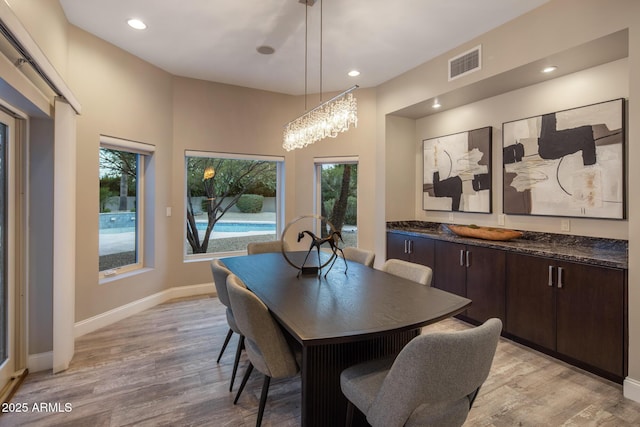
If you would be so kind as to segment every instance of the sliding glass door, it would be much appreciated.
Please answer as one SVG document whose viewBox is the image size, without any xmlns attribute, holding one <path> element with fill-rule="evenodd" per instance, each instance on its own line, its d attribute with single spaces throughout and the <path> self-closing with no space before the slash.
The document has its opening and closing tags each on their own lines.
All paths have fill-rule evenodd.
<svg viewBox="0 0 640 427">
<path fill-rule="evenodd" d="M 1 390 L 15 372 L 15 362 L 13 356 L 13 332 L 15 327 L 14 318 L 14 290 L 15 286 L 14 271 L 15 260 L 13 252 L 15 236 L 14 217 L 11 210 L 15 205 L 13 186 L 13 167 L 12 144 L 14 121 L 10 116 L 0 112 L 0 388 Z"/>
</svg>

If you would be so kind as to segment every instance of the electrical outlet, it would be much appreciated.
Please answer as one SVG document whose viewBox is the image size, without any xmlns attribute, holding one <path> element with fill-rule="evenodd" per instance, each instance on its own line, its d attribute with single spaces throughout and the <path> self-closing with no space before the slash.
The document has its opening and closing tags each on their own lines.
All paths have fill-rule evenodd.
<svg viewBox="0 0 640 427">
<path fill-rule="evenodd" d="M 498 225 L 503 226 L 505 225 L 505 215 L 503 214 L 499 214 L 498 217 Z"/>
<path fill-rule="evenodd" d="M 562 219 L 561 222 L 561 231 L 570 231 L 570 220 L 568 219 Z"/>
<path fill-rule="evenodd" d="M 448 220 L 449 222 L 453 222 L 454 220 L 454 215 L 453 213 L 449 213 Z"/>
<path fill-rule="evenodd" d="M 172 213 L 172 208 L 170 207 L 166 207 L 166 215 L 167 217 L 171 217 Z"/>
</svg>

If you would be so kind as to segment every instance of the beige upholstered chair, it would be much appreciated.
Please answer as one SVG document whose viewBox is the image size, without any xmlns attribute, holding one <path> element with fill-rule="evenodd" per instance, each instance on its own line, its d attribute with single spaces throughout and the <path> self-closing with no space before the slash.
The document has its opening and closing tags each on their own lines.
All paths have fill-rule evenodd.
<svg viewBox="0 0 640 427">
<path fill-rule="evenodd" d="M 358 364 L 344 370 L 341 375 L 341 388 L 349 403 L 347 410 L 347 426 L 351 423 L 354 405 L 365 415 L 368 422 L 374 427 L 429 426 L 461 426 L 465 421 L 480 388 L 489 374 L 502 327 L 501 320 L 493 318 L 476 328 L 463 331 L 422 335 L 415 338 L 402 349 L 395 360 L 391 358 Z"/>
<path fill-rule="evenodd" d="M 237 347 L 229 390 L 231 392 L 234 383 L 241 354 L 242 349 L 244 346 L 244 337 L 241 333 L 237 325 L 231 308 L 226 284 L 227 276 L 232 273 L 226 267 L 223 262 L 218 259 L 211 260 L 210 265 L 218 297 L 221 302 L 226 308 L 226 316 L 229 329 L 224 342 L 217 359 L 218 364 L 234 332 L 238 334 L 239 338 Z"/>
<path fill-rule="evenodd" d="M 343 251 L 345 259 L 359 263 L 365 265 L 369 267 L 373 267 L 375 259 L 375 252 L 355 247 L 344 247 Z"/>
<path fill-rule="evenodd" d="M 275 241 L 261 242 L 252 242 L 247 245 L 247 252 L 249 255 L 254 254 L 280 252 L 282 251 L 282 242 L 279 240 L 273 240 Z"/>
<path fill-rule="evenodd" d="M 381 270 L 391 274 L 411 280 L 427 286 L 431 286 L 432 276 L 432 270 L 430 267 L 419 264 L 397 259 L 388 259 L 381 268 Z"/>
<path fill-rule="evenodd" d="M 227 286 L 230 300 L 237 324 L 245 337 L 245 349 L 250 362 L 234 401 L 236 404 L 254 367 L 264 375 L 263 384 L 256 425 L 260 427 L 263 415 L 271 378 L 286 378 L 294 376 L 300 371 L 294 352 L 289 345 L 279 325 L 273 318 L 265 304 L 253 293 L 249 291 L 238 277 L 232 274 L 227 277 Z"/>
</svg>

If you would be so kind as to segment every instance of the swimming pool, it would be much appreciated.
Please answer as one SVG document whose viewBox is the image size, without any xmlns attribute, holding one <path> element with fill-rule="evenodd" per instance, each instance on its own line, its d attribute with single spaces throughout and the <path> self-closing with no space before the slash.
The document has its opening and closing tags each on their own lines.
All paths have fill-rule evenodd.
<svg viewBox="0 0 640 427">
<path fill-rule="evenodd" d="M 275 223 L 263 222 L 217 222 L 214 227 L 214 231 L 219 232 L 240 232 L 263 231 L 276 231 Z M 198 230 L 203 231 L 207 228 L 207 222 L 199 221 L 196 224 Z"/>
<path fill-rule="evenodd" d="M 250 232 L 255 232 L 259 231 L 264 232 L 275 232 L 276 228 L 275 223 L 265 222 L 228 222 L 224 221 L 222 222 L 217 222 L 214 227 L 214 232 L 231 232 L 235 233 Z M 101 228 L 99 233 L 106 234 L 116 234 L 130 232 L 135 232 L 135 227 L 120 227 L 116 228 Z M 196 226 L 199 231 L 205 231 L 207 226 L 207 221 L 197 221 Z"/>
</svg>

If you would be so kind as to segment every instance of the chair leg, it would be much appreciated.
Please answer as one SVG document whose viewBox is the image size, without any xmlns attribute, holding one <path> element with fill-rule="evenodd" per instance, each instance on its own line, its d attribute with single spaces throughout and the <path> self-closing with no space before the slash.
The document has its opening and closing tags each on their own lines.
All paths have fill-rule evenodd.
<svg viewBox="0 0 640 427">
<path fill-rule="evenodd" d="M 219 354 L 217 359 L 217 363 L 219 363 L 222 356 L 226 348 L 233 333 L 233 332 L 230 328 L 227 334 L 222 347 Z"/>
<path fill-rule="evenodd" d="M 229 390 L 231 393 L 235 379 L 239 362 L 241 355 L 242 350 L 244 347 L 244 335 L 240 335 L 240 336 L 237 347 L 234 363 L 231 380 Z"/>
<path fill-rule="evenodd" d="M 354 406 L 352 402 L 348 400 L 346 415 L 345 426 L 347 427 L 351 427 L 352 425 L 354 410 Z"/>
<path fill-rule="evenodd" d="M 246 371 L 242 381 L 239 389 L 233 402 L 235 406 L 240 396 L 253 369 L 253 366 L 250 362 L 249 364 Z"/>
<path fill-rule="evenodd" d="M 270 386 L 270 380 L 271 378 L 267 375 L 265 375 L 264 378 L 260 401 L 258 414 L 256 423 L 256 427 L 260 427 L 262 422 L 263 414 L 267 398 L 269 386 Z"/>
</svg>

